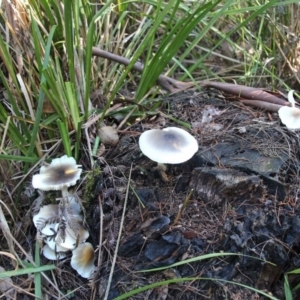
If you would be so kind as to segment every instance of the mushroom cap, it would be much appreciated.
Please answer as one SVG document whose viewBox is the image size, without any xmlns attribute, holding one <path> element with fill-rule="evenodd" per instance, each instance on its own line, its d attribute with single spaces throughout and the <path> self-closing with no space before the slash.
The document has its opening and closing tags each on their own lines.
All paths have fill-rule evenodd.
<svg viewBox="0 0 300 300">
<path fill-rule="evenodd" d="M 57 244 L 56 243 L 53 237 L 47 237 L 45 238 L 44 239 L 44 243 L 49 246 L 50 249 L 56 252 L 65 252 L 70 251 L 70 249 L 62 247 Z"/>
<path fill-rule="evenodd" d="M 294 129 L 292 130 L 300 129 L 300 109 L 294 107 L 290 107 L 284 106 L 285 107 L 281 107 L 278 111 L 278 113 L 282 123 L 289 129 Z"/>
<path fill-rule="evenodd" d="M 74 250 L 72 252 L 71 264 L 72 268 L 76 270 L 80 276 L 86 278 L 90 277 L 91 273 L 93 272 L 95 268 L 94 263 L 95 258 L 93 246 L 89 243 L 87 242 L 85 243 L 79 244 L 77 248 Z"/>
<path fill-rule="evenodd" d="M 39 212 L 35 215 L 33 216 L 33 220 L 35 227 L 39 230 L 43 230 L 45 226 L 46 227 L 47 223 L 48 220 L 55 219 L 59 214 L 59 205 L 57 204 L 48 204 L 50 205 L 45 205 L 41 207 Z M 47 229 L 51 230 L 51 226 L 48 227 L 44 229 L 47 233 Z M 42 233 L 47 235 L 48 234 L 43 232 Z"/>
<path fill-rule="evenodd" d="M 77 166 L 75 159 L 72 157 L 68 157 L 65 155 L 60 158 L 53 159 L 49 166 L 42 166 L 40 169 L 40 174 L 33 175 L 32 183 L 33 187 L 44 191 L 53 190 L 61 190 L 67 187 L 75 185 L 77 181 L 80 177 L 82 170 L 78 164 Z"/>
<path fill-rule="evenodd" d="M 52 260 L 62 259 L 66 257 L 67 254 L 64 252 L 56 252 L 53 250 L 46 244 L 42 249 L 43 254 L 47 259 Z"/>
<path fill-rule="evenodd" d="M 56 234 L 56 230 L 55 232 L 58 223 L 47 223 L 44 228 L 42 228 L 40 232 L 41 232 L 42 236 L 47 236 L 51 237 L 55 235 Z"/>
<path fill-rule="evenodd" d="M 144 155 L 148 157 L 152 160 L 159 163 L 164 163 L 177 164 L 182 163 L 190 159 L 198 150 L 198 143 L 196 139 L 186 131 L 182 129 L 175 127 L 169 127 L 161 130 L 157 129 L 148 130 L 142 133 L 139 140 L 139 144 L 140 148 Z"/>
<path fill-rule="evenodd" d="M 71 228 L 69 224 L 66 224 L 66 225 L 63 231 L 59 230 L 59 226 L 57 227 L 58 233 L 56 237 L 55 238 L 56 245 L 65 248 L 72 250 L 75 249 L 77 243 L 84 243 L 89 236 L 89 232 L 81 225 L 73 223 L 77 228 L 76 227 L 76 232 Z"/>
</svg>

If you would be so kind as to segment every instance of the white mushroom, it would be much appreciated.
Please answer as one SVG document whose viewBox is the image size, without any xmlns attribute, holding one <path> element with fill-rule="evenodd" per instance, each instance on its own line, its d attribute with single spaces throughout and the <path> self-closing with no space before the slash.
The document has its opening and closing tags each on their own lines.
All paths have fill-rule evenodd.
<svg viewBox="0 0 300 300">
<path fill-rule="evenodd" d="M 72 157 L 67 157 L 66 155 L 59 158 L 53 159 L 49 166 L 42 166 L 40 169 L 40 174 L 33 175 L 32 183 L 33 187 L 44 191 L 55 190 L 62 190 L 63 197 L 67 196 L 68 192 L 67 190 L 69 186 L 75 185 L 77 181 L 80 177 L 82 170 L 78 164 L 77 166 L 75 159 Z"/>
<path fill-rule="evenodd" d="M 46 244 L 42 249 L 43 254 L 47 259 L 52 260 L 56 260 L 65 258 L 67 254 L 64 252 L 56 252 L 53 250 Z"/>
<path fill-rule="evenodd" d="M 47 223 L 45 227 L 41 229 L 41 234 L 44 236 L 52 236 L 56 234 L 56 233 L 55 229 L 58 223 Z"/>
<path fill-rule="evenodd" d="M 44 206 L 40 208 L 40 210 L 37 214 L 33 216 L 33 221 L 35 226 L 38 230 L 42 231 L 42 234 L 49 235 L 53 235 L 53 233 L 51 234 L 54 224 L 49 224 L 48 221 L 52 219 L 53 220 L 58 217 L 58 213 L 59 207 L 57 204 L 50 204 Z M 53 223 L 55 222 L 51 222 L 49 223 Z"/>
<path fill-rule="evenodd" d="M 45 244 L 49 246 L 49 248 L 55 252 L 66 252 L 71 250 L 69 248 L 65 248 L 60 246 L 56 243 L 54 238 L 52 237 L 46 237 L 44 240 Z"/>
<path fill-rule="evenodd" d="M 89 243 L 82 243 L 74 250 L 72 252 L 71 264 L 72 268 L 76 270 L 80 276 L 86 278 L 90 277 L 95 268 L 94 263 L 95 258 L 93 246 Z"/>
<path fill-rule="evenodd" d="M 161 130 L 157 129 L 153 129 L 145 132 L 141 134 L 139 141 L 139 146 L 144 155 L 145 155 L 155 162 L 163 164 L 165 163 L 172 164 L 177 164 L 182 163 L 190 159 L 198 150 L 198 143 L 196 139 L 186 131 L 182 129 L 174 127 L 169 127 Z"/>
<path fill-rule="evenodd" d="M 75 249 L 76 245 L 85 242 L 86 240 L 89 236 L 89 232 L 84 228 L 79 219 L 79 223 L 78 224 L 75 220 L 73 223 L 74 227 L 76 227 L 75 230 L 71 228 L 69 224 L 66 224 L 64 229 L 58 229 L 58 233 L 56 237 L 55 236 L 55 241 L 58 246 L 72 250 Z"/>
<path fill-rule="evenodd" d="M 293 96 L 293 90 L 290 90 L 288 94 L 288 101 L 290 102 L 292 107 L 282 106 L 278 111 L 278 113 L 282 123 L 289 129 L 294 130 L 300 129 L 300 109 L 296 108 L 295 105 L 295 100 Z"/>
</svg>

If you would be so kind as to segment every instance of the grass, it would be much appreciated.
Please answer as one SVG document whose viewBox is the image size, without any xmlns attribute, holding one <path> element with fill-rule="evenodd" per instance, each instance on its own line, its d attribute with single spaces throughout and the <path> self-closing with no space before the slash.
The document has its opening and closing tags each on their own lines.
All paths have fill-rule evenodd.
<svg viewBox="0 0 300 300">
<path fill-rule="evenodd" d="M 275 52 L 276 44 L 267 44 L 263 38 L 270 33 L 275 37 L 281 33 L 273 22 L 278 8 L 278 1 L 270 1 L 247 5 L 234 1 L 207 1 L 203 4 L 192 5 L 192 1 L 184 3 L 174 0 L 167 3 L 146 1 L 141 4 L 142 11 L 138 14 L 133 10 L 139 3 L 134 1 L 127 3 L 108 1 L 101 9 L 84 1 L 73 4 L 66 0 L 60 5 L 53 1 L 42 1 L 38 4 L 33 1 L 18 1 L 20 13 L 25 13 L 27 23 L 19 18 L 14 26 L 9 27 L 14 43 L 18 45 L 23 56 L 19 57 L 9 46 L 3 35 L 0 40 L 2 61 L 6 62 L 0 73 L 11 105 L 8 110 L 2 102 L 0 108 L 0 116 L 7 140 L 11 141 L 12 145 L 2 145 L 1 150 L 1 158 L 11 160 L 18 156 L 26 156 L 26 160 L 36 161 L 37 157 L 41 158 L 55 140 L 56 132 L 60 133 L 65 153 L 79 159 L 82 134 L 81 127 L 94 112 L 101 113 L 100 123 L 105 117 L 107 109 L 112 105 L 115 96 L 129 84 L 129 80 L 136 83 L 134 101 L 141 104 L 147 95 L 151 98 L 157 97 L 160 90 L 152 91 L 158 76 L 165 71 L 169 76 L 173 74 L 183 80 L 188 76 L 194 82 L 200 79 L 225 77 L 224 73 L 212 73 L 206 65 L 205 60 L 212 56 L 224 43 L 229 46 L 233 56 L 238 52 L 241 57 L 239 61 L 241 80 L 247 81 L 268 76 L 277 86 L 279 79 L 275 73 L 270 72 L 273 66 L 265 67 L 264 60 Z M 125 67 L 91 57 L 93 45 L 98 45 L 103 49 L 130 58 L 130 64 Z M 89 101 L 91 90 L 100 89 L 104 95 L 108 95 L 108 100 L 103 110 L 92 109 Z M 139 78 L 130 73 L 132 66 L 141 59 L 145 67 Z M 135 105 L 132 109 L 137 115 L 144 116 L 145 112 Z M 255 54 L 250 56 L 242 44 L 247 44 Z M 22 29 L 26 33 L 27 41 L 17 32 Z M 230 57 L 222 55 L 225 61 L 235 60 Z M 251 31 L 253 27 L 258 27 L 257 35 Z M 3 11 L 1 19 L 9 21 Z M 20 76 L 20 67 L 26 76 Z M 51 107 L 49 112 L 45 109 L 46 105 Z M 290 12 L 286 10 L 285 19 Z M 30 26 L 28 20 L 32 21 Z"/>
<path fill-rule="evenodd" d="M 220 1 L 151 1 L 106 1 L 103 6 L 97 1 L 16 0 L 15 7 L 8 1 L 1 1 L 0 20 L 0 46 L 2 94 L 0 104 L 0 133 L 2 137 L 0 148 L 1 175 L 4 179 L 0 183 L 1 199 L 11 207 L 15 207 L 21 202 L 20 195 L 25 188 L 26 181 L 36 163 L 65 154 L 74 156 L 77 161 L 88 153 L 90 167 L 94 162 L 93 154 L 97 152 L 89 137 L 89 132 L 103 121 L 109 122 L 116 114 L 124 119 L 123 126 L 149 115 L 155 115 L 159 108 L 160 100 L 164 92 L 156 83 L 159 75 L 163 74 L 185 81 L 197 82 L 208 79 L 227 80 L 249 85 L 269 86 L 274 89 L 293 85 L 299 81 L 296 70 L 299 64 L 295 52 L 296 41 L 293 37 L 299 35 L 296 17 L 300 10 L 298 1 Z M 129 65 L 125 66 L 92 55 L 93 45 L 131 60 Z M 102 108 L 93 105 L 90 96 L 96 89 L 108 99 Z M 26 273 L 35 273 L 36 288 L 42 283 L 38 272 L 47 271 L 42 267 L 19 270 Z M 133 92 L 130 105 L 124 100 L 120 107 L 115 106 L 116 99 L 126 92 Z M 131 70 L 136 62 L 143 62 L 143 71 L 139 74 Z M 289 284 L 285 276 L 286 297 L 290 300 Z M 8 271 L 0 276 L 18 275 L 17 271 Z M 97 122 L 90 124 L 90 119 L 99 115 Z M 7 171 L 5 167 L 5 161 L 13 163 Z M 12 217 L 18 216 L 16 209 L 11 208 Z M 190 124 L 174 119 L 189 129 Z M 41 297 L 41 289 L 35 296 Z M 18 184 L 21 175 L 23 183 Z M 35 259 L 38 264 L 37 249 Z"/>
</svg>

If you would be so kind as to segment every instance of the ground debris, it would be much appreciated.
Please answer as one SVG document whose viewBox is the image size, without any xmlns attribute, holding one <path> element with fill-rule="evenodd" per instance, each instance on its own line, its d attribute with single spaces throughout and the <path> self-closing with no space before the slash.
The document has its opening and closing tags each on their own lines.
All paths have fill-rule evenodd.
<svg viewBox="0 0 300 300">
<path fill-rule="evenodd" d="M 247 175 L 246 173 L 232 169 L 223 169 L 212 167 L 205 167 L 203 168 L 195 168 L 192 173 L 190 184 L 190 186 L 194 191 L 194 196 L 198 199 L 213 205 L 218 205 L 223 199 L 234 200 L 243 200 L 247 199 L 250 200 L 254 198 L 256 200 L 262 198 L 264 193 L 264 189 L 261 185 L 261 181 L 259 177 L 255 175 Z"/>
</svg>

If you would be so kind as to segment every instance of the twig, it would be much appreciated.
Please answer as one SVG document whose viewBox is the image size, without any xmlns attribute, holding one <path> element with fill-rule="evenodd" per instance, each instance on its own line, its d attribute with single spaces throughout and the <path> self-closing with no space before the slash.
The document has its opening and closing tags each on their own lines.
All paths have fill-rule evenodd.
<svg viewBox="0 0 300 300">
<path fill-rule="evenodd" d="M 220 82 L 208 81 L 204 81 L 200 82 L 196 82 L 203 87 L 212 87 L 237 96 L 245 99 L 238 99 L 242 102 L 247 105 L 265 109 L 273 112 L 277 112 L 280 107 L 285 106 L 289 106 L 289 102 L 261 89 L 233 84 Z M 164 75 L 160 75 L 157 80 L 157 83 L 164 89 L 169 92 L 173 93 L 193 87 L 196 85 L 192 82 L 184 82 L 176 80 L 170 77 Z M 130 60 L 126 58 L 101 49 L 93 46 L 92 51 L 93 55 L 105 58 L 127 66 L 130 62 Z M 133 65 L 132 69 L 139 72 L 143 71 L 144 66 L 142 63 L 138 62 Z"/>
<path fill-rule="evenodd" d="M 184 202 L 177 215 L 172 225 L 174 225 L 172 226 L 176 225 L 180 218 L 190 199 L 193 193 L 194 189 L 191 189 L 190 193 L 189 193 Z"/>
<path fill-rule="evenodd" d="M 254 101 L 257 100 L 270 103 L 277 104 L 281 106 L 290 106 L 289 102 L 285 100 L 271 94 L 263 90 L 263 89 L 251 87 L 240 85 L 228 83 L 220 82 L 209 81 L 205 81 L 200 84 L 205 87 L 212 87 L 237 96 L 242 98 L 247 99 L 250 101 Z"/>
<path fill-rule="evenodd" d="M 251 100 L 243 99 L 239 101 L 247 105 L 256 107 L 260 108 L 273 112 L 278 112 L 278 111 L 282 106 L 283 105 L 273 104 L 275 103 L 270 103 L 258 100 Z"/>
<path fill-rule="evenodd" d="M 167 91 L 172 93 L 177 92 L 180 90 L 184 90 L 194 86 L 194 82 L 184 82 L 176 80 L 170 77 L 164 75 L 160 75 L 158 78 L 157 82 L 161 87 Z M 102 57 L 116 62 L 127 66 L 130 62 L 130 60 L 126 58 L 107 51 L 101 49 L 93 46 L 92 50 L 92 54 L 96 56 Z M 144 65 L 138 62 L 133 65 L 132 69 L 136 71 L 141 72 L 143 71 Z"/>
</svg>

